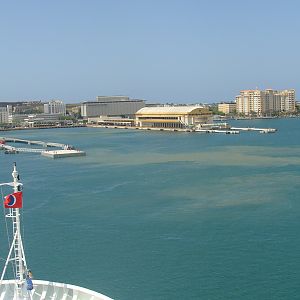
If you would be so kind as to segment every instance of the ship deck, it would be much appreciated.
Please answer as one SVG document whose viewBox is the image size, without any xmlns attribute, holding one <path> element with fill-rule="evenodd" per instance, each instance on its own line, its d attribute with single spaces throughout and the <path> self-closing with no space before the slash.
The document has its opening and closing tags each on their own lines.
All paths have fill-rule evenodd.
<svg viewBox="0 0 300 300">
<path fill-rule="evenodd" d="M 3 280 L 0 286 L 0 300 L 30 300 L 46 300 L 50 299 L 69 300 L 111 300 L 113 299 L 104 295 L 88 289 L 81 287 L 73 285 L 62 283 L 53 282 L 40 280 L 34 280 L 33 283 L 34 288 L 31 292 L 26 290 L 26 283 L 22 290 L 22 295 L 20 296 L 17 295 L 16 286 L 16 280 Z"/>
</svg>

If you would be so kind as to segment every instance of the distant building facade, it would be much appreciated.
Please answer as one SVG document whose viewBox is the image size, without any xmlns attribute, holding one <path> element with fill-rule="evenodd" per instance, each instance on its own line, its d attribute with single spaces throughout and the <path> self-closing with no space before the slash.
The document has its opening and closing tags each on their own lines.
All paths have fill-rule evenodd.
<svg viewBox="0 0 300 300">
<path fill-rule="evenodd" d="M 36 124 L 38 123 L 47 124 L 49 123 L 54 124 L 59 121 L 60 114 L 14 114 L 9 116 L 9 123 L 21 124 L 27 126 L 25 125 L 31 124 L 31 125 L 35 123 Z"/>
<path fill-rule="evenodd" d="M 66 106 L 62 101 L 56 100 L 54 100 L 44 104 L 44 113 L 47 114 L 55 114 L 66 115 Z"/>
<path fill-rule="evenodd" d="M 295 91 L 294 89 L 278 91 L 278 90 L 267 89 L 263 91 L 259 90 L 242 90 L 236 98 L 236 109 L 237 113 L 247 115 L 255 114 L 258 115 L 263 115 L 281 112 L 295 112 Z"/>
<path fill-rule="evenodd" d="M 103 116 L 113 117 L 117 116 L 126 117 L 132 118 L 139 109 L 145 107 L 145 101 L 143 100 L 130 99 L 129 97 L 125 96 L 98 96 L 97 101 L 93 102 L 83 102 L 81 105 L 81 113 L 82 117 L 86 119 L 86 118 Z"/>
<path fill-rule="evenodd" d="M 167 106 L 163 107 L 147 107 L 143 108 L 136 112 L 136 126 L 142 127 L 167 128 L 186 128 L 195 126 L 211 122 L 212 114 L 208 109 L 202 107 L 196 106 Z"/>
<path fill-rule="evenodd" d="M 284 90 L 280 92 L 281 96 L 281 111 L 292 112 L 296 111 L 296 99 L 295 90 Z"/>
<path fill-rule="evenodd" d="M 128 126 L 132 127 L 135 123 L 135 119 L 130 118 L 114 117 L 102 116 L 98 116 L 100 117 L 92 117 L 88 118 L 88 124 L 95 124 L 105 126 L 124 126 L 124 127 Z"/>
<path fill-rule="evenodd" d="M 250 115 L 251 113 L 255 113 L 259 115 L 261 115 L 262 111 L 261 91 L 257 90 L 244 90 L 239 93 L 241 94 L 236 97 L 236 107 L 237 113 L 241 114 Z"/>
<path fill-rule="evenodd" d="M 236 111 L 236 103 L 219 103 L 218 106 L 218 111 L 219 111 L 225 114 L 226 115 L 233 113 Z"/>
<path fill-rule="evenodd" d="M 9 112 L 8 107 L 0 107 L 0 124 L 8 123 Z"/>
</svg>

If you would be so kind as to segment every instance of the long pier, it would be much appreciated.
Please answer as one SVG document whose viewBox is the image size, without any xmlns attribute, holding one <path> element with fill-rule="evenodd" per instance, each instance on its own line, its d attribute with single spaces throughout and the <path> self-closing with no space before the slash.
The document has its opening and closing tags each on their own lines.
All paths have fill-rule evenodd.
<svg viewBox="0 0 300 300">
<path fill-rule="evenodd" d="M 0 140 L 4 140 L 6 142 L 21 143 L 31 145 L 40 145 L 46 148 L 47 147 L 53 147 L 60 148 L 64 149 L 66 146 L 65 144 L 49 142 L 38 141 L 30 140 L 21 139 L 17 138 L 7 137 L 0 137 Z"/>
<path fill-rule="evenodd" d="M 238 134 L 241 133 L 237 130 L 227 129 L 228 130 L 223 129 L 225 130 L 209 129 L 196 129 L 195 132 L 210 133 L 215 133 L 232 134 Z"/>
<path fill-rule="evenodd" d="M 276 129 L 272 128 L 263 128 L 247 127 L 231 127 L 232 130 L 245 131 L 257 131 L 261 133 L 273 133 L 277 131 Z"/>
<path fill-rule="evenodd" d="M 39 153 L 44 156 L 54 158 L 66 157 L 77 156 L 85 156 L 85 151 L 76 150 L 72 147 L 68 145 L 59 143 L 30 140 L 8 137 L 0 137 L 0 150 L 5 150 L 5 153 L 10 154 L 14 154 L 22 152 L 33 153 Z M 6 144 L 6 142 L 26 144 L 29 145 L 36 145 L 43 146 L 42 149 L 26 147 L 16 147 Z M 49 148 L 47 147 L 56 148 L 54 151 L 50 151 L 45 148 Z"/>
<path fill-rule="evenodd" d="M 45 149 L 28 148 L 19 148 L 8 145 L 6 145 L 0 144 L 0 149 L 2 149 L 8 151 L 10 153 L 28 152 L 33 153 L 40 153 L 45 152 Z"/>
</svg>

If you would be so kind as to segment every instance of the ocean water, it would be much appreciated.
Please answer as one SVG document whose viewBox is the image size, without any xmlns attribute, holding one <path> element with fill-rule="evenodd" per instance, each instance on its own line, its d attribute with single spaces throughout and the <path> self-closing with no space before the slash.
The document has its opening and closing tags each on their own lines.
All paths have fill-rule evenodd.
<svg viewBox="0 0 300 300">
<path fill-rule="evenodd" d="M 32 270 L 35 278 L 80 285 L 103 293 L 115 299 L 269 299 L 300 299 L 300 261 L 300 119 L 278 119 L 270 120 L 235 121 L 234 126 L 276 127 L 279 131 L 274 134 L 263 134 L 248 132 L 237 135 L 210 135 L 194 133 L 174 133 L 92 128 L 29 130 L 25 131 L 1 132 L 0 136 L 10 136 L 71 144 L 87 152 L 87 157 L 52 160 L 35 154 L 6 155 L 0 152 L 0 182 L 11 180 L 12 163 L 16 160 L 24 187 L 24 241 L 28 264 Z M 0 258 L 6 258 L 7 250 L 3 212 L 0 224 Z"/>
</svg>

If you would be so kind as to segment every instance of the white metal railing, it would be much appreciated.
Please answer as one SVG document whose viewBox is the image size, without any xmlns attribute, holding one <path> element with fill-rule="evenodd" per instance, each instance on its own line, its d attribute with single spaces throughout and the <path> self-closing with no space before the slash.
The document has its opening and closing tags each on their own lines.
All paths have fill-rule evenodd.
<svg viewBox="0 0 300 300">
<path fill-rule="evenodd" d="M 56 299 L 60 299 L 71 300 L 75 299 L 80 300 L 113 300 L 113 299 L 100 293 L 81 287 L 69 284 L 53 282 L 41 280 L 33 280 L 34 289 L 31 291 L 26 291 L 26 283 L 23 287 L 23 292 L 21 297 L 17 298 L 16 287 L 16 280 L 4 280 L 0 286 L 0 299 L 11 300 L 21 300 L 30 299 L 35 300 Z"/>
</svg>

